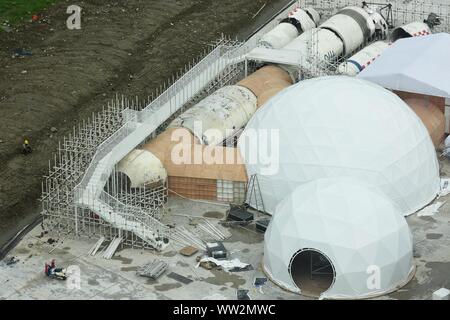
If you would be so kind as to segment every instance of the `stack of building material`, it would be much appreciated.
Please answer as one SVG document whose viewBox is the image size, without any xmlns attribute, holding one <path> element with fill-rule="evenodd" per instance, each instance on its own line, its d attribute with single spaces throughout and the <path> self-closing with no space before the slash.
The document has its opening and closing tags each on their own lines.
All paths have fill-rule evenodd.
<svg viewBox="0 0 450 320">
<path fill-rule="evenodd" d="M 122 238 L 118 237 L 115 237 L 111 242 L 102 255 L 103 258 L 109 260 L 112 258 L 121 242 L 122 242 Z"/>
<path fill-rule="evenodd" d="M 226 239 L 230 237 L 230 235 L 225 233 L 212 223 L 210 222 L 206 219 L 204 219 L 204 221 L 198 224 L 199 229 L 200 229 L 208 235 L 211 239 L 221 241 Z"/>
<path fill-rule="evenodd" d="M 173 230 L 171 234 L 171 239 L 180 244 L 184 246 L 192 246 L 199 249 L 206 251 L 206 246 L 203 240 L 202 240 L 184 227 L 178 227 L 174 229 Z"/>
<path fill-rule="evenodd" d="M 90 250 L 89 249 L 88 255 L 95 256 L 95 255 L 105 240 L 105 237 L 102 236 L 94 245 Z"/>
<path fill-rule="evenodd" d="M 168 268 L 168 264 L 165 262 L 161 260 L 154 260 L 154 261 L 138 268 L 136 272 L 139 276 L 150 278 L 155 280 L 161 276 Z"/>
</svg>

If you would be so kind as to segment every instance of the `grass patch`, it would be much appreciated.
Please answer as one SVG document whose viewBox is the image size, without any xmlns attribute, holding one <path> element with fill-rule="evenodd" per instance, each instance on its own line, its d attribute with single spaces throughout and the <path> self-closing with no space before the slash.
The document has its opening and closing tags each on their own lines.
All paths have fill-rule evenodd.
<svg viewBox="0 0 450 320">
<path fill-rule="evenodd" d="M 8 21 L 10 25 L 15 25 L 25 20 L 31 19 L 31 16 L 41 10 L 49 7 L 57 2 L 57 0 L 0 0 L 0 24 L 2 24 L 6 21 Z"/>
</svg>

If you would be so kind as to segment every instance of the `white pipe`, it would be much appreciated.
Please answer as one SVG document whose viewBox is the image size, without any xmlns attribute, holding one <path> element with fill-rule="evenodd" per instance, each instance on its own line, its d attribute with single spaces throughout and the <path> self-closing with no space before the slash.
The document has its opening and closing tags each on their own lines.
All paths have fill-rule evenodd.
<svg viewBox="0 0 450 320">
<path fill-rule="evenodd" d="M 400 39 L 405 38 L 419 36 L 428 35 L 432 33 L 431 29 L 426 23 L 418 21 L 417 21 L 402 26 L 395 29 L 394 30 L 392 34 L 392 39 L 394 42 Z"/>
<path fill-rule="evenodd" d="M 321 25 L 320 28 L 327 29 L 336 33 L 343 42 L 344 46 L 344 55 L 348 55 L 353 52 L 374 35 L 376 27 L 374 22 L 368 12 L 362 8 L 354 6 L 350 6 L 345 8 L 330 18 Z"/>
<path fill-rule="evenodd" d="M 131 183 L 130 187 L 135 188 L 140 187 L 160 181 L 165 181 L 167 178 L 167 172 L 160 160 L 154 155 L 150 151 L 135 149 L 119 162 L 118 167 L 118 172 L 121 172 L 125 174 L 129 177 Z"/>
<path fill-rule="evenodd" d="M 281 21 L 281 23 L 276 27 L 263 36 L 258 45 L 258 46 L 273 49 L 278 49 L 283 47 L 296 38 L 297 36 L 306 31 L 316 27 L 320 21 L 320 16 L 315 9 L 311 8 L 302 9 L 300 8 L 296 8 L 289 13 L 287 18 Z"/>
<path fill-rule="evenodd" d="M 276 49 L 281 48 L 294 39 L 298 36 L 298 31 L 296 27 L 292 24 L 287 22 L 282 22 L 276 27 L 265 35 L 260 41 L 258 45 L 259 47 L 263 47 L 271 49 Z"/>
<path fill-rule="evenodd" d="M 230 136 L 232 133 L 246 125 L 257 109 L 257 98 L 249 89 L 235 85 L 224 87 L 216 91 L 182 114 L 170 124 L 170 127 L 184 127 L 193 133 L 203 144 L 210 145 L 217 145 Z"/>
<path fill-rule="evenodd" d="M 377 41 L 366 47 L 357 53 L 341 64 L 340 64 L 338 69 L 339 73 L 351 76 L 355 76 L 358 74 L 373 62 L 377 58 L 381 55 L 383 51 L 389 47 L 388 43 L 384 41 Z"/>
</svg>

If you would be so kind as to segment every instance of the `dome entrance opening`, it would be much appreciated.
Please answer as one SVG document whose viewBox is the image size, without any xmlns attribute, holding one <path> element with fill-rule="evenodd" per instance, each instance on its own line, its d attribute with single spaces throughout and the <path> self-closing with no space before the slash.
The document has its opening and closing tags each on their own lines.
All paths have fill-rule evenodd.
<svg viewBox="0 0 450 320">
<path fill-rule="evenodd" d="M 334 282 L 335 274 L 334 268 L 330 260 L 325 255 L 314 249 L 305 249 L 298 251 L 293 257 L 289 269 L 292 279 L 303 295 L 317 297 L 330 288 Z"/>
</svg>

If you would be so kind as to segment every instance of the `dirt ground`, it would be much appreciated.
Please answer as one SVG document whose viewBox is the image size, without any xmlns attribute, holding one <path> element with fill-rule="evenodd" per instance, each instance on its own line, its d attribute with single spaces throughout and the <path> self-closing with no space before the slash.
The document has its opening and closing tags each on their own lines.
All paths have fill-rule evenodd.
<svg viewBox="0 0 450 320">
<path fill-rule="evenodd" d="M 213 42 L 222 33 L 243 38 L 290 1 L 286 0 L 224 0 L 220 1 L 202 0 L 119 0 L 112 1 L 96 0 L 77 1 L 82 10 L 82 30 L 68 30 L 66 26 L 66 9 L 74 1 L 61 1 L 55 6 L 42 13 L 40 21 L 27 23 L 16 31 L 0 33 L 0 247 L 4 242 L 36 217 L 39 211 L 39 200 L 42 177 L 48 167 L 48 162 L 62 137 L 68 134 L 74 125 L 105 105 L 107 101 L 118 93 L 133 97 L 148 97 L 160 83 L 201 53 L 207 44 Z M 23 138 L 29 139 L 34 152 L 27 156 L 20 154 Z M 31 51 L 32 56 L 12 57 L 16 49 Z M 257 16 L 253 17 L 265 3 L 264 8 Z"/>
</svg>

